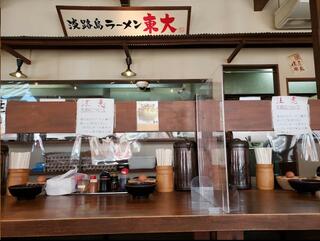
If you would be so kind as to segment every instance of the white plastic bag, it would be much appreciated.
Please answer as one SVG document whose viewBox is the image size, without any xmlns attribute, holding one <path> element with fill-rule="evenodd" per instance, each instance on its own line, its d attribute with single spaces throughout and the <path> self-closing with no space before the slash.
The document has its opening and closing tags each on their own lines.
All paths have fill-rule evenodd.
<svg viewBox="0 0 320 241">
<path fill-rule="evenodd" d="M 127 160 L 131 158 L 132 156 L 131 146 L 129 141 L 120 139 L 119 143 L 115 143 L 114 145 L 115 151 L 115 159 L 118 161 L 123 160 Z"/>
<path fill-rule="evenodd" d="M 77 160 L 78 162 L 80 161 L 81 147 L 82 138 L 81 135 L 77 135 L 77 137 L 76 138 L 73 146 L 71 155 L 70 160 L 72 161 Z"/>
<path fill-rule="evenodd" d="M 90 137 L 89 140 L 90 147 L 91 153 L 92 164 L 95 165 L 103 164 L 107 164 L 116 160 L 114 150 L 114 145 L 113 141 L 109 138 L 103 139 L 102 138 L 100 143 L 100 140 L 96 137 Z"/>
<path fill-rule="evenodd" d="M 320 144 L 318 135 L 315 133 L 309 133 L 302 135 L 302 142 L 301 149 L 304 160 L 309 161 L 315 162 L 319 161 L 315 139 L 316 137 L 318 144 L 319 142 Z"/>
</svg>

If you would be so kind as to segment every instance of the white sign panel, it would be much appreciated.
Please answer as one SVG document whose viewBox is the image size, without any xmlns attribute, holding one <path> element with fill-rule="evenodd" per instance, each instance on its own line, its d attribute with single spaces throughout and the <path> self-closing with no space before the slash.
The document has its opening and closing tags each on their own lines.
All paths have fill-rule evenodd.
<svg viewBox="0 0 320 241">
<path fill-rule="evenodd" d="M 168 35 L 189 34 L 189 26 L 191 7 L 96 7 L 74 6 L 56 6 L 65 36 L 130 36 L 153 35 Z"/>
<path fill-rule="evenodd" d="M 0 99 L 0 124 L 1 122 L 0 129 L 0 135 L 4 135 L 5 133 L 6 125 L 5 120 L 6 122 L 5 118 L 6 120 L 6 113 L 5 115 L 6 111 L 7 101 L 8 100 Z"/>
<path fill-rule="evenodd" d="M 93 136 L 101 138 L 113 134 L 114 120 L 114 99 L 106 99 L 100 98 L 98 99 L 79 99 L 77 102 L 77 106 L 76 129 L 76 134 L 79 135 Z"/>
<path fill-rule="evenodd" d="M 278 96 L 272 98 L 272 118 L 274 130 L 276 134 L 299 135 L 309 133 L 311 132 L 310 123 L 310 115 L 309 111 L 308 98 L 304 97 L 288 96 Z"/>
</svg>

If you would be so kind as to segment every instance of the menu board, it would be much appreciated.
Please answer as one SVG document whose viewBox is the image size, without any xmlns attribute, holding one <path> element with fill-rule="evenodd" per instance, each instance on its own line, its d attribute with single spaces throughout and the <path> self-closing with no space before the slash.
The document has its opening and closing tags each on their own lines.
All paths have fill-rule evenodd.
<svg viewBox="0 0 320 241">
<path fill-rule="evenodd" d="M 274 130 L 276 134 L 299 135 L 309 133 L 311 132 L 310 123 L 310 116 L 309 111 L 308 98 L 304 97 L 288 96 L 277 96 L 272 98 L 272 118 Z"/>
<path fill-rule="evenodd" d="M 159 120 L 158 101 L 137 101 L 136 104 L 137 127 L 137 131 L 159 131 Z"/>
<path fill-rule="evenodd" d="M 76 134 L 79 135 L 93 136 L 101 138 L 113 134 L 114 122 L 114 99 L 97 98 L 95 99 L 79 99 L 77 102 L 77 106 L 76 129 Z"/>
</svg>

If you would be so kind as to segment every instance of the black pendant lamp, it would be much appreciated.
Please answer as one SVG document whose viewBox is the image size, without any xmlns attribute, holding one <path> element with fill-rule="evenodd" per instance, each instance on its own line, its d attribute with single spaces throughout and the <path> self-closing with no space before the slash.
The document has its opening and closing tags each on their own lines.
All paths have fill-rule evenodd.
<svg viewBox="0 0 320 241">
<path fill-rule="evenodd" d="M 21 67 L 23 63 L 23 60 L 18 58 L 17 61 L 17 70 L 14 72 L 10 73 L 10 76 L 17 78 L 27 78 L 28 76 L 23 73 L 22 74 Z"/>
<path fill-rule="evenodd" d="M 129 50 L 127 46 L 128 45 L 124 45 L 123 47 L 126 55 L 126 59 L 127 69 L 123 72 L 121 74 L 122 76 L 127 77 L 132 77 L 136 76 L 136 73 L 131 70 L 130 67 L 132 63 L 131 54 L 130 56 Z"/>
</svg>

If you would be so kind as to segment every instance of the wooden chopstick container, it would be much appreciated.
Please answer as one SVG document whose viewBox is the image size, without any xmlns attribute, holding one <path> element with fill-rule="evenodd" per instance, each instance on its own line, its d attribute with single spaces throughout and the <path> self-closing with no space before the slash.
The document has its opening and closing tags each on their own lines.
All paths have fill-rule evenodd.
<svg viewBox="0 0 320 241">
<path fill-rule="evenodd" d="M 157 166 L 156 169 L 156 190 L 159 192 L 173 192 L 174 190 L 174 178 L 173 167 L 171 166 Z"/>
<path fill-rule="evenodd" d="M 30 169 L 8 169 L 7 187 L 15 185 L 24 185 L 28 183 L 29 177 Z M 10 193 L 7 188 L 7 195 L 10 196 L 12 195 Z"/>
<path fill-rule="evenodd" d="M 262 190 L 273 190 L 274 188 L 274 177 L 273 164 L 257 164 L 256 167 L 256 183 L 257 189 Z"/>
</svg>

